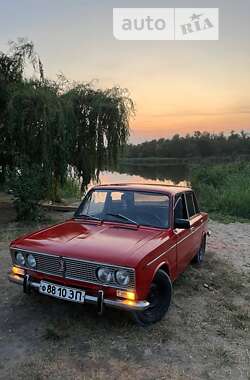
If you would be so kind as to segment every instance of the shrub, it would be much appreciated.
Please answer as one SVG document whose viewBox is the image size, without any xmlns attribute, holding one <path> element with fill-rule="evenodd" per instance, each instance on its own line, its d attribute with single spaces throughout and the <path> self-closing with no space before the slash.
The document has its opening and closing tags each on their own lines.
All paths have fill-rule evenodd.
<svg viewBox="0 0 250 380">
<path fill-rule="evenodd" d="M 216 165 L 204 167 L 193 167 L 191 175 L 191 182 L 194 189 L 197 193 L 201 203 L 201 207 L 208 211 L 230 216 L 250 219 L 250 163 L 246 162 L 240 162 L 238 163 L 234 163 L 222 165 Z"/>
<path fill-rule="evenodd" d="M 59 195 L 61 199 L 72 199 L 70 198 L 76 199 L 80 199 L 81 197 L 81 184 L 79 179 L 72 177 L 67 177 L 63 185 L 62 184 L 59 190 Z"/>
<path fill-rule="evenodd" d="M 12 191 L 15 198 L 14 203 L 15 208 L 17 213 L 17 220 L 36 220 L 40 219 L 41 215 L 41 210 L 39 204 L 39 200 L 43 199 L 46 191 L 46 187 L 45 183 L 44 176 L 41 169 L 38 165 L 29 165 L 26 163 L 22 163 L 19 168 L 14 170 L 10 175 L 9 187 Z"/>
</svg>

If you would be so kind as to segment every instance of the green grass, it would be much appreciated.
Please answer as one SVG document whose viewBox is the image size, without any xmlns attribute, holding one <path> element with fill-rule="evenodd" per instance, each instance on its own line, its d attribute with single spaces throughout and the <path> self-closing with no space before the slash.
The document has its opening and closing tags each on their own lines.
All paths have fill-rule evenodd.
<svg viewBox="0 0 250 380">
<path fill-rule="evenodd" d="M 250 221 L 250 162 L 240 162 L 236 163 L 198 167 L 194 166 L 191 172 L 191 180 L 192 186 L 198 195 L 200 203 L 202 208 L 210 213 L 212 218 L 215 218 L 228 223 L 238 221 Z"/>
<path fill-rule="evenodd" d="M 212 220 L 225 224 L 236 223 L 236 222 L 241 223 L 250 223 L 250 219 L 240 217 L 236 216 L 227 215 L 219 213 L 220 212 L 209 211 L 209 218 Z M 204 207 L 203 210 L 205 210 Z"/>
</svg>

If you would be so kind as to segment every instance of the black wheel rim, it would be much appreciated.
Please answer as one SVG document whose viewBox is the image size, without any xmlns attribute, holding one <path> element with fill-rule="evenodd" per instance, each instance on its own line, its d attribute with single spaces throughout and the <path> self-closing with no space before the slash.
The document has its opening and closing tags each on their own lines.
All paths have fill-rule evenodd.
<svg viewBox="0 0 250 380">
<path fill-rule="evenodd" d="M 152 283 L 150 289 L 149 296 L 148 294 L 147 300 L 149 301 L 150 305 L 143 313 L 144 318 L 149 319 L 154 318 L 156 314 L 158 314 L 161 310 L 161 306 L 164 299 L 164 294 L 161 290 L 157 283 Z"/>
<path fill-rule="evenodd" d="M 159 302 L 159 296 L 160 296 L 158 287 L 157 286 L 155 283 L 153 283 L 150 288 L 150 292 L 147 300 L 150 304 L 149 309 L 152 308 L 156 307 Z"/>
</svg>

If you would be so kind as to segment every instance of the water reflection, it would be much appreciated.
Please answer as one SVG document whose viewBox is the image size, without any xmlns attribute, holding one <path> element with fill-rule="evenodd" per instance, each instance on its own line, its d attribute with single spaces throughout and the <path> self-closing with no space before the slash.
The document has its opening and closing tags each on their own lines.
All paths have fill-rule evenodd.
<svg viewBox="0 0 250 380">
<path fill-rule="evenodd" d="M 112 170 L 107 170 L 100 173 L 99 183 L 103 184 L 112 183 L 153 183 L 173 185 L 184 185 L 184 186 L 189 184 L 189 171 L 188 166 L 184 165 L 161 165 L 157 166 L 157 164 L 154 166 L 140 165 L 121 165 L 117 168 Z M 92 182 L 90 186 L 94 184 Z"/>
</svg>

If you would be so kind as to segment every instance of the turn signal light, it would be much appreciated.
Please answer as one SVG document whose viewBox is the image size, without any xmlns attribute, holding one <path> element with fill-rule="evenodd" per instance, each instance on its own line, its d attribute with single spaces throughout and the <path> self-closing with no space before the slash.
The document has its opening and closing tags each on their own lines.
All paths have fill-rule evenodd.
<svg viewBox="0 0 250 380">
<path fill-rule="evenodd" d="M 23 269 L 13 266 L 11 270 L 12 270 L 12 273 L 16 275 L 20 275 L 24 276 L 25 272 Z"/>
<path fill-rule="evenodd" d="M 133 292 L 124 291 L 120 290 L 117 290 L 117 296 L 123 298 L 124 298 L 128 300 L 134 301 L 135 299 L 135 293 Z"/>
</svg>

